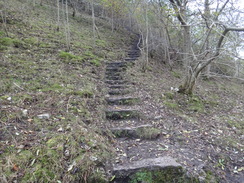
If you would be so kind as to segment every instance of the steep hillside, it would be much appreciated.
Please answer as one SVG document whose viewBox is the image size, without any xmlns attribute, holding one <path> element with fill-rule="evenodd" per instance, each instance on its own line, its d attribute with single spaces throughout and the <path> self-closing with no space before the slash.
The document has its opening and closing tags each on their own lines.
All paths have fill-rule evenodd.
<svg viewBox="0 0 244 183">
<path fill-rule="evenodd" d="M 244 85 L 239 80 L 221 78 L 199 79 L 194 95 L 186 95 L 177 93 L 177 87 L 183 83 L 185 72 L 179 62 L 169 66 L 160 54 L 160 61 L 151 58 L 145 63 L 145 54 L 138 46 L 143 36 L 138 34 L 132 34 L 126 30 L 117 28 L 123 20 L 114 27 L 108 21 L 109 19 L 96 17 L 96 27 L 94 33 L 92 16 L 83 11 L 77 12 L 73 18 L 71 7 L 65 8 L 65 4 L 59 3 L 59 12 L 54 1 L 6 0 L 0 3 L 0 76 L 0 182 L 7 183 L 11 182 L 66 183 L 74 182 L 95 183 L 113 182 L 118 183 L 145 183 L 180 182 L 193 183 L 197 182 L 222 183 L 231 182 L 242 183 L 244 179 L 243 155 L 244 103 Z M 64 9 L 68 14 L 68 21 Z"/>
<path fill-rule="evenodd" d="M 75 17 L 69 16 L 69 26 L 71 38 L 70 45 L 70 50 L 67 50 L 64 17 L 64 13 L 60 10 L 60 28 L 57 32 L 57 8 L 51 4 L 34 5 L 28 1 L 11 0 L 0 3 L 4 17 L 0 20 L 0 48 L 1 54 L 0 71 L 1 75 L 0 86 L 0 182 L 68 182 L 87 181 L 102 182 L 104 178 L 103 164 L 111 155 L 112 149 L 107 137 L 101 135 L 101 129 L 97 129 L 95 124 L 103 121 L 104 92 L 103 81 L 104 65 L 105 61 L 120 59 L 123 55 L 127 40 L 131 37 L 122 32 L 111 32 L 110 25 L 102 19 L 97 19 L 97 25 L 100 37 L 94 40 L 92 30 L 92 17 L 86 14 L 80 14 Z"/>
</svg>

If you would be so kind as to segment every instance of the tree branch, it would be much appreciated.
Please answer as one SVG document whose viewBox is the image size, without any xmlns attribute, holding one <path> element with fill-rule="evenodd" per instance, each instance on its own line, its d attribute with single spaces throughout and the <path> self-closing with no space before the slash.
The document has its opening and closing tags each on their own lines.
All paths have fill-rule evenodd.
<svg viewBox="0 0 244 183">
<path fill-rule="evenodd" d="M 204 64 L 200 67 L 196 74 L 198 75 L 202 70 L 214 60 L 218 57 L 220 53 L 220 49 L 223 41 L 226 36 L 226 34 L 230 31 L 237 31 L 239 32 L 244 31 L 244 27 L 240 28 L 236 27 L 226 27 L 221 36 L 216 47 L 216 52 L 212 58 L 210 59 Z"/>
</svg>

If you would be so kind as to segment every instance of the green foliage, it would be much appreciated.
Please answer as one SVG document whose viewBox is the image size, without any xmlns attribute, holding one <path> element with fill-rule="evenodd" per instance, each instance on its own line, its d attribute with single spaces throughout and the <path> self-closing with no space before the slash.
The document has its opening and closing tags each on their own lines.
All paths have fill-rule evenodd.
<svg viewBox="0 0 244 183">
<path fill-rule="evenodd" d="M 191 96 L 189 99 L 188 105 L 188 109 L 195 112 L 204 112 L 204 107 L 205 109 L 203 101 L 198 97 L 196 96 Z"/>
<path fill-rule="evenodd" d="M 105 48 L 107 45 L 106 41 L 104 40 L 98 39 L 97 38 L 96 43 L 97 46 Z"/>
<path fill-rule="evenodd" d="M 9 46 L 13 44 L 13 39 L 8 37 L 3 37 L 5 38 L 0 38 L 0 44 L 4 46 Z"/>
<path fill-rule="evenodd" d="M 23 40 L 25 43 L 26 43 L 30 45 L 34 45 L 38 43 L 38 38 L 34 37 L 30 37 Z"/>
<path fill-rule="evenodd" d="M 64 62 L 69 63 L 77 63 L 84 60 L 82 57 L 74 55 L 68 52 L 62 51 L 59 53 L 59 57 L 63 59 Z"/>
<path fill-rule="evenodd" d="M 152 182 L 153 180 L 152 172 L 146 171 L 140 171 L 142 172 L 137 172 L 136 174 L 131 177 L 131 181 L 128 183 L 139 183 L 141 182 L 154 183 Z"/>
<path fill-rule="evenodd" d="M 12 39 L 8 37 L 2 37 L 4 38 L 0 38 L 0 50 L 2 50 L 2 51 L 7 49 L 7 48 L 13 44 L 13 39 Z"/>
<path fill-rule="evenodd" d="M 98 67 L 102 65 L 101 64 L 99 60 L 95 59 L 91 60 L 90 63 L 91 63 Z"/>
<path fill-rule="evenodd" d="M 172 109 L 178 109 L 179 107 L 179 105 L 178 104 L 173 102 L 174 101 L 164 101 L 164 104 L 168 107 Z"/>
<path fill-rule="evenodd" d="M 66 59 L 70 60 L 76 58 L 76 56 L 70 53 L 63 51 L 62 50 L 59 54 L 60 57 Z"/>
<path fill-rule="evenodd" d="M 185 183 L 199 183 L 199 180 L 196 178 L 190 178 L 185 175 L 181 168 L 169 168 L 171 167 L 160 170 L 153 170 L 151 171 L 147 170 L 143 170 L 136 173 L 130 176 L 130 180 L 129 183 L 139 183 L 143 182 L 150 183 L 166 183 L 170 182 Z"/>
</svg>

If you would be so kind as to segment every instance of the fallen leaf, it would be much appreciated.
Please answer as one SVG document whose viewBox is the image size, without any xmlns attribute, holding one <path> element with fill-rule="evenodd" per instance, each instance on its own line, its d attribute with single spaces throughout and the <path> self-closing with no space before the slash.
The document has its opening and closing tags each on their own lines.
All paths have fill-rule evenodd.
<svg viewBox="0 0 244 183">
<path fill-rule="evenodd" d="M 18 165 L 14 164 L 13 168 L 11 169 L 14 171 L 18 171 L 19 169 Z"/>
</svg>

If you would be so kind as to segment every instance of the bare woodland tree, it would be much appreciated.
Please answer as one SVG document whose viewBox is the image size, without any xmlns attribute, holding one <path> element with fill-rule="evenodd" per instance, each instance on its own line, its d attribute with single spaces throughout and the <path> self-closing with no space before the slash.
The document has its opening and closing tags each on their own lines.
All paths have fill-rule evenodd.
<svg viewBox="0 0 244 183">
<path fill-rule="evenodd" d="M 222 44 L 228 32 L 233 31 L 244 31 L 244 28 L 230 27 L 228 27 L 222 24 L 223 31 L 218 39 L 217 43 L 215 47 L 215 51 L 212 54 L 207 50 L 205 53 L 205 49 L 197 55 L 195 53 L 193 50 L 191 43 L 191 34 L 190 30 L 191 26 L 187 23 L 186 14 L 185 9 L 186 11 L 187 1 L 185 0 L 181 1 L 177 0 L 169 0 L 176 14 L 177 18 L 180 22 L 184 30 L 184 60 L 187 74 L 184 83 L 180 87 L 180 88 L 179 92 L 187 94 L 192 94 L 195 85 L 200 73 L 220 55 L 221 49 L 223 45 Z M 208 31 L 204 43 L 203 41 L 203 45 L 209 44 L 208 41 L 209 35 L 211 34 L 213 26 L 217 24 L 214 21 L 212 27 L 210 27 Z M 222 7 L 218 13 L 221 13 L 225 7 L 229 0 L 227 0 Z M 206 12 L 209 10 L 205 10 Z M 206 7 L 206 4 L 208 1 L 205 4 Z M 207 18 L 209 17 L 204 17 Z"/>
</svg>

